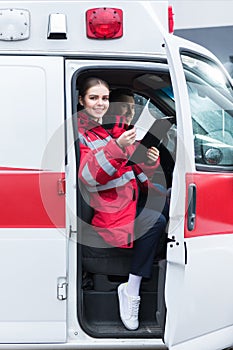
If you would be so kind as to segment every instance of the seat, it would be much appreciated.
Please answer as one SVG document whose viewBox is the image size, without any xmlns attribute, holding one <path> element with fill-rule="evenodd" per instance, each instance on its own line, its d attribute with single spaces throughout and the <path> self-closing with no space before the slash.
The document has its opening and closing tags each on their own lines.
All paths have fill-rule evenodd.
<svg viewBox="0 0 233 350">
<path fill-rule="evenodd" d="M 97 232 L 93 228 L 90 223 L 93 216 L 93 208 L 90 207 L 89 202 L 89 194 L 83 185 L 81 183 L 79 196 L 80 200 L 79 205 L 79 217 L 80 227 L 79 232 L 81 232 L 80 246 L 82 257 L 82 268 L 87 278 L 91 278 L 93 281 L 93 286 L 95 290 L 107 291 L 116 289 L 117 284 L 123 280 L 129 275 L 133 250 L 113 247 L 107 244 Z M 157 265 L 158 260 L 164 258 L 166 245 L 165 241 L 166 239 L 164 234 L 160 241 L 159 250 L 155 260 L 155 265 Z"/>
<path fill-rule="evenodd" d="M 126 249 L 113 247 L 109 245 L 99 236 L 97 232 L 92 229 L 90 225 L 83 224 L 82 234 L 83 238 L 82 243 L 82 258 L 83 268 L 87 271 L 94 274 L 96 273 L 113 275 L 124 276 L 128 275 L 130 269 L 130 265 L 132 253 L 132 249 Z"/>
</svg>

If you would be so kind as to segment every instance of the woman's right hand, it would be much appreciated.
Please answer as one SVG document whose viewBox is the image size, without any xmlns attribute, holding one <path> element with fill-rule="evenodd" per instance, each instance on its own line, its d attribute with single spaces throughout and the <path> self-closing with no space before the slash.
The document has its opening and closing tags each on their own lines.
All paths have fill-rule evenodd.
<svg viewBox="0 0 233 350">
<path fill-rule="evenodd" d="M 126 147 L 133 144 L 135 142 L 136 138 L 136 130 L 134 126 L 132 129 L 126 131 L 119 136 L 116 141 L 118 145 L 122 148 Z"/>
</svg>

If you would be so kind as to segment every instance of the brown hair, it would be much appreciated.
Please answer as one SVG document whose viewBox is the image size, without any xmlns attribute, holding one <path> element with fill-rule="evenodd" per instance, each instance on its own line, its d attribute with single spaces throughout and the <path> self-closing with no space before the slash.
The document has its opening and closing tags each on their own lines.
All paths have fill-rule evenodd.
<svg viewBox="0 0 233 350">
<path fill-rule="evenodd" d="M 82 83 L 79 89 L 79 94 L 83 99 L 86 94 L 87 90 L 97 85 L 104 85 L 110 91 L 109 86 L 107 82 L 99 78 L 95 77 L 91 77 L 86 79 L 82 82 Z"/>
<path fill-rule="evenodd" d="M 134 95 L 132 91 L 128 89 L 124 88 L 117 88 L 119 89 L 112 90 L 109 97 L 110 102 L 123 102 L 125 97 L 130 97 L 134 98 Z"/>
</svg>

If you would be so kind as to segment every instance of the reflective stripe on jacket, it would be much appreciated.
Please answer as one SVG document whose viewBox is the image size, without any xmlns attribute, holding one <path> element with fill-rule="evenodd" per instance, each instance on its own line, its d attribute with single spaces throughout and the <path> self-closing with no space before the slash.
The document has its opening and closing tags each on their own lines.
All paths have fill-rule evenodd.
<svg viewBox="0 0 233 350">
<path fill-rule="evenodd" d="M 138 165 L 133 166 L 127 166 L 126 164 L 130 155 L 136 147 L 132 146 L 127 147 L 124 151 L 118 146 L 115 140 L 107 130 L 103 126 L 92 120 L 84 113 L 79 113 L 78 122 L 80 150 L 80 156 L 79 179 L 84 183 L 90 194 L 90 206 L 94 208 L 94 213 L 91 224 L 107 243 L 113 246 L 129 248 L 133 246 L 134 230 L 134 224 L 138 195 L 138 182 L 142 190 L 147 190 L 149 182 L 147 177 Z M 118 135 L 125 131 L 124 127 L 119 127 L 116 125 Z M 149 167 L 153 172 L 157 165 L 153 167 Z"/>
</svg>

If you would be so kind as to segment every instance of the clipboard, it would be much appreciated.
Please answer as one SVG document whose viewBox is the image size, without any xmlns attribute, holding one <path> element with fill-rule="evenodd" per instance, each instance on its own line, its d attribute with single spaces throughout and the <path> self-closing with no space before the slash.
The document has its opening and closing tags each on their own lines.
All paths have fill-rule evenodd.
<svg viewBox="0 0 233 350">
<path fill-rule="evenodd" d="M 127 163 L 127 165 L 131 165 L 140 163 L 145 162 L 147 149 L 153 146 L 157 148 L 159 148 L 159 147 L 162 142 L 168 131 L 175 122 L 176 119 L 175 116 L 168 116 L 160 119 L 156 119 L 145 135 L 141 140 L 135 142 L 136 147 L 135 150 L 130 157 Z M 135 127 L 137 127 L 136 124 Z"/>
</svg>

